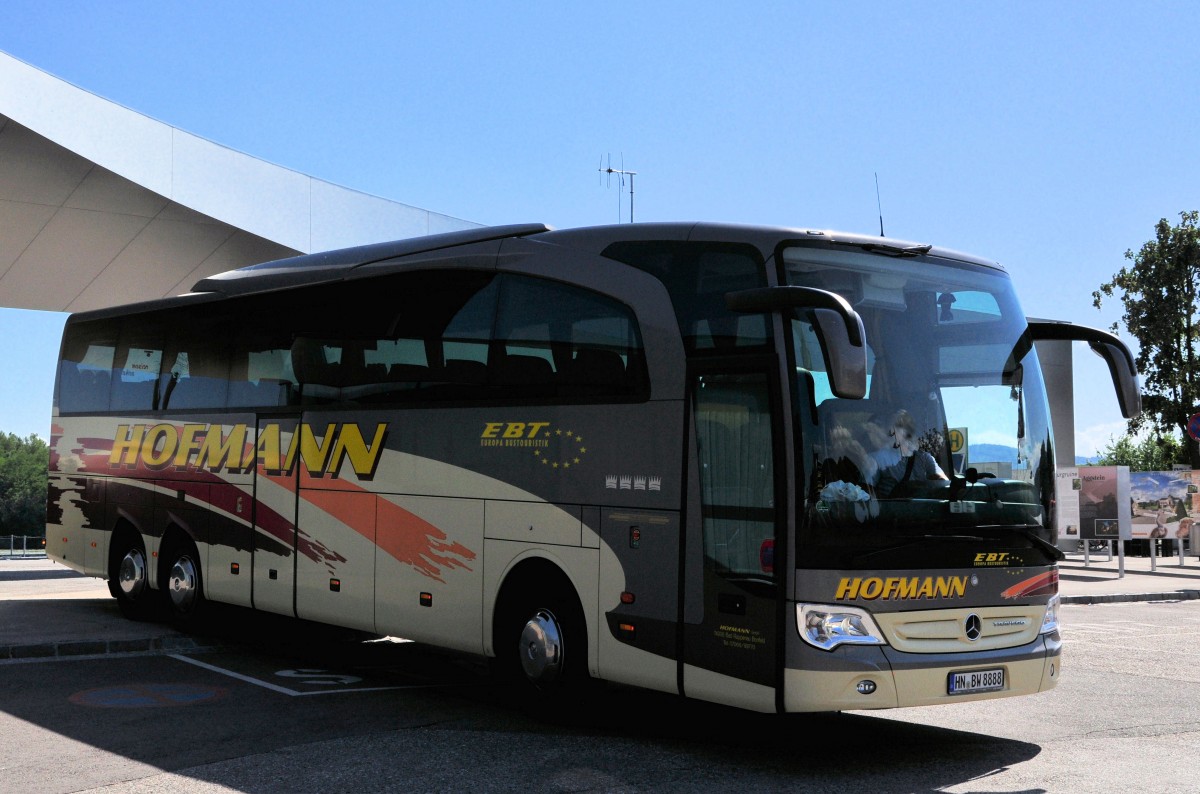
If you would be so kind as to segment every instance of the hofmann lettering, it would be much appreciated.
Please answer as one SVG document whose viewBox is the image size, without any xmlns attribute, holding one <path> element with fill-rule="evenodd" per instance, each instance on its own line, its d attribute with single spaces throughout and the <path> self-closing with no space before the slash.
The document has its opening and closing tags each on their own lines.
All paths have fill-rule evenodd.
<svg viewBox="0 0 1200 794">
<path fill-rule="evenodd" d="M 959 598 L 965 595 L 967 580 L 966 576 L 956 576 L 950 577 L 940 576 L 938 577 L 847 577 L 841 579 L 837 589 L 836 600 L 912 600 L 942 598 Z"/>
<path fill-rule="evenodd" d="M 202 470 L 236 473 L 248 471 L 257 466 L 272 475 L 293 473 L 298 460 L 310 476 L 336 478 L 343 463 L 347 461 L 359 479 L 373 479 L 387 433 L 387 424 L 376 425 L 369 441 L 358 424 L 350 423 L 330 423 L 321 428 L 303 422 L 289 435 L 276 423 L 265 424 L 256 438 L 252 427 L 242 424 L 227 426 L 197 423 L 180 425 L 162 423 L 118 425 L 108 463 L 113 467 L 136 468 L 139 464 L 151 470 L 173 469 L 177 471 Z"/>
</svg>

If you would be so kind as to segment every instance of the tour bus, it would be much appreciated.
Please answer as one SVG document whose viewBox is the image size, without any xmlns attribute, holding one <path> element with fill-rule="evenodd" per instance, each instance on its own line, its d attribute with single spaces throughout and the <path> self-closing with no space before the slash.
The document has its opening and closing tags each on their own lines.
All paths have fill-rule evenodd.
<svg viewBox="0 0 1200 794">
<path fill-rule="evenodd" d="M 555 230 L 540 224 L 487 227 L 275 260 L 203 278 L 186 295 L 73 314 L 65 325 L 53 405 L 47 543 L 50 558 L 104 580 L 125 614 L 137 619 L 164 609 L 185 627 L 214 601 L 411 641 L 488 660 L 535 699 L 563 697 L 599 680 L 765 712 L 836 711 L 965 702 L 1048 691 L 1060 677 L 1054 436 L 1035 341 L 1083 340 L 1106 361 L 1125 417 L 1141 409 L 1131 352 L 1117 337 L 1099 330 L 1024 317 L 1006 270 L 985 258 L 879 236 L 708 223 L 644 223 Z"/>
</svg>

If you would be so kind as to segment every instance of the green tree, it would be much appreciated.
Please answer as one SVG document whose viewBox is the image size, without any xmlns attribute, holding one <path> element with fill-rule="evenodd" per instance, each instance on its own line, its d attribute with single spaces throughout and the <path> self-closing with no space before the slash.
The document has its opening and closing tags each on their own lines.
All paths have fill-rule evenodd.
<svg viewBox="0 0 1200 794">
<path fill-rule="evenodd" d="M 1131 471 L 1169 471 L 1174 463 L 1187 463 L 1188 449 L 1172 434 L 1161 435 L 1156 433 L 1139 437 L 1128 434 L 1116 440 L 1110 439 L 1109 443 L 1097 456 L 1096 464 L 1106 466 L 1128 466 Z"/>
<path fill-rule="evenodd" d="M 1129 421 L 1128 429 L 1132 435 L 1143 429 L 1186 434 L 1188 421 L 1200 405 L 1200 371 L 1197 366 L 1197 335 L 1200 330 L 1200 309 L 1197 298 L 1200 293 L 1200 213 L 1194 210 L 1180 213 L 1180 224 L 1172 226 L 1164 217 L 1155 227 L 1155 236 L 1137 251 L 1127 250 L 1124 257 L 1132 262 L 1092 294 L 1094 306 L 1099 310 L 1103 300 L 1119 292 L 1124 308 L 1122 323 L 1139 344 L 1136 360 L 1143 388 L 1142 413 Z M 1200 447 L 1189 443 L 1187 459 L 1194 468 L 1200 468 Z"/>
<path fill-rule="evenodd" d="M 49 453 L 48 445 L 34 434 L 24 439 L 12 434 L 0 434 L 0 534 L 41 536 L 45 533 Z"/>
</svg>

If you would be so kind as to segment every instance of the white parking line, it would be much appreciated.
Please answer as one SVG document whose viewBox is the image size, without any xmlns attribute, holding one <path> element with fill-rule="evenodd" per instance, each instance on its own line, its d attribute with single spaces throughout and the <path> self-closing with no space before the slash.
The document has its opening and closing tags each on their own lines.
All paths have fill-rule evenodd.
<svg viewBox="0 0 1200 794">
<path fill-rule="evenodd" d="M 433 688 L 446 685 L 442 684 L 422 684 L 387 686 L 381 687 L 346 688 L 306 691 L 299 691 L 207 663 L 188 656 L 173 654 L 168 654 L 169 658 L 175 659 L 233 678 L 283 694 L 291 696 L 303 696 L 383 691 L 405 689 Z"/>
</svg>

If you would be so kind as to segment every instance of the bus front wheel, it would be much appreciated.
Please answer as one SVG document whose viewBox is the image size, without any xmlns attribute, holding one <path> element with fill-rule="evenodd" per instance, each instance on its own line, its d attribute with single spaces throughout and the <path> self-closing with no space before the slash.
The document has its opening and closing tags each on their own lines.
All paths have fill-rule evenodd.
<svg viewBox="0 0 1200 794">
<path fill-rule="evenodd" d="M 501 682 L 512 686 L 522 705 L 548 717 L 564 716 L 591 693 L 593 684 L 587 669 L 588 649 L 587 629 L 582 609 L 573 591 L 564 585 L 546 587 L 544 578 L 539 588 L 515 588 L 507 593 L 498 612 L 496 628 L 494 670 Z"/>
<path fill-rule="evenodd" d="M 553 686 L 559 681 L 563 670 L 564 660 L 563 631 L 557 617 L 549 609 L 539 608 L 526 622 L 522 630 L 519 643 L 518 659 L 525 677 L 533 686 L 541 688 Z"/>
</svg>

